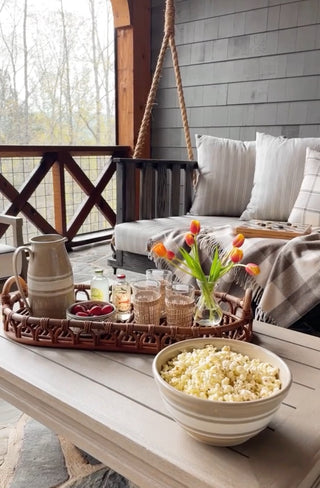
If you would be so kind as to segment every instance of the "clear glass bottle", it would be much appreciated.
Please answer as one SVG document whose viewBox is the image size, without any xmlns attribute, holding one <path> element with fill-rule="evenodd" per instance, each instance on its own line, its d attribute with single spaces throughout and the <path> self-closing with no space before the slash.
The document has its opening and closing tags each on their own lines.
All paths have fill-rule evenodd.
<svg viewBox="0 0 320 488">
<path fill-rule="evenodd" d="M 126 280 L 126 276 L 123 274 L 118 274 L 116 281 L 112 286 L 112 302 L 115 306 L 116 310 L 117 319 L 123 321 L 129 319 L 131 315 L 131 289 L 130 285 Z"/>
<path fill-rule="evenodd" d="M 96 269 L 93 277 L 90 284 L 90 291 L 91 299 L 94 300 L 104 301 L 109 302 L 109 282 L 108 278 L 104 276 L 103 271 L 102 269 Z"/>
</svg>

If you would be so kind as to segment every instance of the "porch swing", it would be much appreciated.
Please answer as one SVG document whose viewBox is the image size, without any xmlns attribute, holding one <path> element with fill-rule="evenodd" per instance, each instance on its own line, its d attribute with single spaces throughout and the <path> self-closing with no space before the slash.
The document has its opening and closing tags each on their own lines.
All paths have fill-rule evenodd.
<svg viewBox="0 0 320 488">
<path fill-rule="evenodd" d="M 188 212 L 191 205 L 192 195 L 192 180 L 197 164 L 193 159 L 193 153 L 188 123 L 174 34 L 175 11 L 174 0 L 166 0 L 164 34 L 157 62 L 138 135 L 137 141 L 132 158 L 114 158 L 117 168 L 117 224 L 138 220 L 159 218 L 182 215 Z M 147 134 L 150 124 L 152 108 L 154 104 L 164 59 L 168 47 L 170 47 L 176 83 L 177 91 L 185 138 L 188 160 L 145 159 L 141 158 Z M 107 261 L 114 269 L 119 268 L 131 269 L 136 271 L 145 269 L 146 265 L 150 267 L 150 261 L 141 262 L 142 257 L 131 253 L 126 253 L 113 249 L 113 258 Z"/>
</svg>

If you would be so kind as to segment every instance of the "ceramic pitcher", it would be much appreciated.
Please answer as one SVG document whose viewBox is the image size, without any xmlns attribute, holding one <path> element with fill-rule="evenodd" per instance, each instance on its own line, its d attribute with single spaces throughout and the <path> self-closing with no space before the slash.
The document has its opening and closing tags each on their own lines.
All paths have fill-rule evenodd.
<svg viewBox="0 0 320 488">
<path fill-rule="evenodd" d="M 66 249 L 65 244 L 66 238 L 56 234 L 50 234 L 30 238 L 30 245 L 18 247 L 13 256 L 13 267 L 17 285 L 23 300 L 32 315 L 37 317 L 66 318 L 66 310 L 74 301 L 74 291 L 72 267 Z M 27 274 L 28 302 L 25 296 L 18 277 L 17 269 L 18 257 L 21 252 L 27 253 L 29 257 Z"/>
</svg>

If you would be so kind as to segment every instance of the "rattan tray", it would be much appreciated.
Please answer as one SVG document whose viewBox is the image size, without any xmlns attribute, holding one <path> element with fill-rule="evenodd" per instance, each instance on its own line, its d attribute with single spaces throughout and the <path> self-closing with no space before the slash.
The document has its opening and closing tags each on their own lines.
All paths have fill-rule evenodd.
<svg viewBox="0 0 320 488">
<path fill-rule="evenodd" d="M 62 348 L 84 349 L 154 354 L 168 345 L 188 338 L 210 336 L 224 337 L 247 341 L 251 340 L 252 332 L 251 290 L 246 290 L 244 298 L 240 299 L 224 293 L 217 293 L 217 297 L 223 303 L 224 313 L 221 325 L 214 327 L 203 327 L 196 325 L 189 327 L 175 327 L 163 325 L 143 325 L 135 323 L 134 320 L 123 323 L 117 322 L 91 322 L 79 320 L 58 319 L 30 316 L 21 299 L 19 291 L 11 291 L 15 278 L 9 278 L 4 285 L 2 295 L 2 305 L 3 325 L 5 334 L 14 341 L 29 345 Z M 89 285 L 81 284 L 75 284 L 75 297 L 81 292 L 89 299 Z M 24 282 L 24 287 L 27 294 L 27 287 Z"/>
</svg>

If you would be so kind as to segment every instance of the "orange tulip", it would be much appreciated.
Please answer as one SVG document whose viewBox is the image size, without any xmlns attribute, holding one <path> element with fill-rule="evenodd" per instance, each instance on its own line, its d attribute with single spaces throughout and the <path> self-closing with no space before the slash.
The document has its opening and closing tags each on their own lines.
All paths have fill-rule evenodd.
<svg viewBox="0 0 320 488">
<path fill-rule="evenodd" d="M 238 234 L 234 239 L 232 243 L 233 246 L 238 248 L 242 246 L 244 242 L 245 239 L 243 234 Z"/>
<path fill-rule="evenodd" d="M 194 240 L 194 235 L 191 233 L 187 233 L 185 237 L 185 241 L 188 246 L 191 247 L 192 247 L 193 244 L 194 246 L 195 238 Z"/>
<path fill-rule="evenodd" d="M 197 220 L 192 220 L 190 224 L 190 232 L 194 235 L 195 235 L 199 234 L 200 230 L 200 222 Z"/>
<path fill-rule="evenodd" d="M 253 263 L 248 263 L 245 267 L 247 273 L 253 276 L 255 276 L 259 274 L 260 273 L 260 269 L 259 266 Z"/>
<path fill-rule="evenodd" d="M 156 243 L 151 249 L 151 253 L 152 252 L 158 256 L 159 257 L 166 257 L 167 253 L 167 250 L 162 242 L 158 242 L 160 243 Z"/>
<path fill-rule="evenodd" d="M 170 264 L 168 268 L 175 267 L 198 279 L 201 277 L 205 280 L 205 275 L 202 269 L 202 264 L 200 258 L 197 242 L 197 236 L 200 231 L 200 222 L 197 220 L 192 220 L 190 224 L 190 231 L 185 234 L 185 242 L 193 251 L 188 250 L 184 247 L 179 248 L 179 252 L 178 256 L 172 251 L 166 248 L 163 242 L 158 242 L 153 245 L 150 252 L 156 257 L 164 259 Z M 245 240 L 243 234 L 239 234 L 234 237 L 232 250 L 224 253 L 222 259 L 216 248 L 214 256 L 214 260 L 211 266 L 209 277 L 214 277 L 214 281 L 218 279 L 234 267 L 244 267 L 246 271 L 249 275 L 255 276 L 259 274 L 260 270 L 259 266 L 253 263 L 244 264 L 240 263 L 245 253 L 240 248 Z"/>
<path fill-rule="evenodd" d="M 243 257 L 243 251 L 237 247 L 235 247 L 231 250 L 230 255 L 230 259 L 233 263 L 237 263 L 241 261 Z"/>
</svg>

